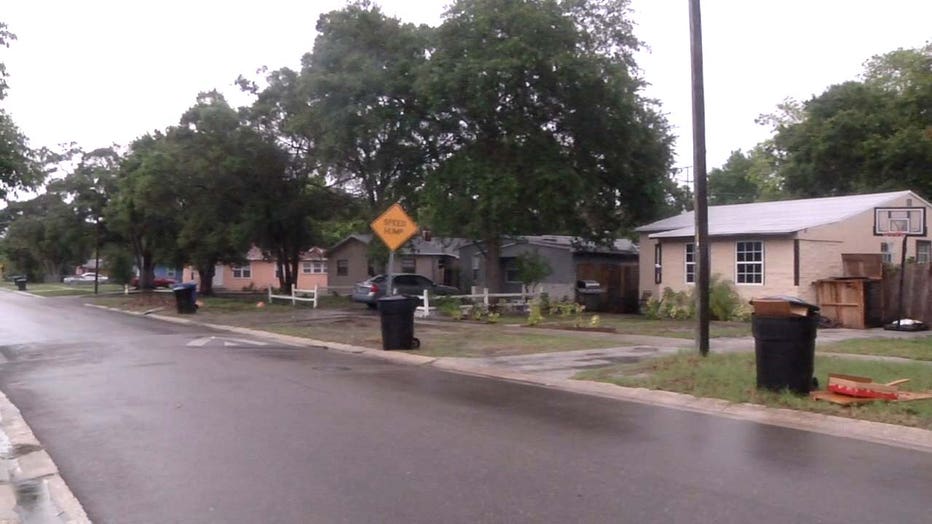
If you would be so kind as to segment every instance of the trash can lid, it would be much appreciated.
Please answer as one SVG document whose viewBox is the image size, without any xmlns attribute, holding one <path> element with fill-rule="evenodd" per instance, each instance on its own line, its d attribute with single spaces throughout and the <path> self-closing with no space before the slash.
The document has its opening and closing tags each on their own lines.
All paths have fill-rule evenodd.
<svg viewBox="0 0 932 524">
<path fill-rule="evenodd" d="M 811 315 L 820 310 L 819 306 L 807 302 L 797 297 L 785 295 L 774 295 L 765 297 L 752 299 L 750 303 L 754 308 L 755 314 L 767 316 L 806 316 Z"/>
</svg>

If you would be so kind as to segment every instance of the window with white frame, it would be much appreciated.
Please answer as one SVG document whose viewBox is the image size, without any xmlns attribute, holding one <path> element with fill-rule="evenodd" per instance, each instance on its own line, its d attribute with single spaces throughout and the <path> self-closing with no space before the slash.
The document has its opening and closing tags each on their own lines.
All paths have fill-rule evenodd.
<svg viewBox="0 0 932 524">
<path fill-rule="evenodd" d="M 247 279 L 251 278 L 251 266 L 247 264 L 242 266 L 233 266 L 232 269 L 233 274 L 233 278 L 243 279 Z"/>
<path fill-rule="evenodd" d="M 738 284 L 763 284 L 764 280 L 764 246 L 762 241 L 740 241 L 736 243 L 736 278 L 735 282 Z"/>
<path fill-rule="evenodd" d="M 883 241 L 880 245 L 880 249 L 882 256 L 882 262 L 889 264 L 893 262 L 893 246 L 892 242 Z"/>
<path fill-rule="evenodd" d="M 927 263 L 932 262 L 932 241 L 924 240 L 916 240 L 916 263 Z"/>
<path fill-rule="evenodd" d="M 695 243 L 685 243 L 685 279 L 686 283 L 695 283 Z"/>
<path fill-rule="evenodd" d="M 326 273 L 326 267 L 324 261 L 316 260 L 310 261 L 302 261 L 302 274 L 319 274 Z"/>
</svg>

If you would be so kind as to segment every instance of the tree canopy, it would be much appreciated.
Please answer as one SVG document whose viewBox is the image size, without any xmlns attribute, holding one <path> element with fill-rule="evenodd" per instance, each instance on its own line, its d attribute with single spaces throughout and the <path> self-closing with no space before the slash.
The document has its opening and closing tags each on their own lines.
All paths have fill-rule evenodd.
<svg viewBox="0 0 932 524">
<path fill-rule="evenodd" d="M 43 175 L 35 154 L 29 147 L 27 138 L 23 135 L 15 124 L 11 116 L 4 108 L 0 106 L 0 199 L 5 199 L 10 191 L 32 188 L 42 181 Z M 5 23 L 0 22 L 0 48 L 5 48 L 17 37 L 8 30 Z M 0 60 L 0 102 L 5 98 L 8 87 L 7 79 L 8 73 L 4 63 Z"/>
<path fill-rule="evenodd" d="M 932 196 L 932 105 L 932 43 L 918 49 L 900 49 L 868 60 L 862 80 L 847 82 L 829 87 L 825 92 L 799 105 L 787 105 L 777 118 L 773 142 L 777 168 L 785 190 L 794 196 L 824 196 L 884 190 L 911 189 Z"/>
<path fill-rule="evenodd" d="M 438 230 L 484 241 L 490 286 L 498 282 L 498 246 L 503 236 L 519 234 L 566 233 L 601 240 L 616 236 L 619 230 L 651 219 L 665 198 L 665 181 L 670 169 L 672 140 L 663 117 L 639 94 L 642 84 L 633 71 L 630 56 L 636 41 L 623 35 L 592 34 L 609 26 L 598 22 L 599 10 L 585 10 L 585 2 L 482 0 L 460 0 L 451 6 L 433 41 L 434 45 L 421 81 L 439 143 L 439 156 L 425 183 L 428 218 Z"/>
</svg>

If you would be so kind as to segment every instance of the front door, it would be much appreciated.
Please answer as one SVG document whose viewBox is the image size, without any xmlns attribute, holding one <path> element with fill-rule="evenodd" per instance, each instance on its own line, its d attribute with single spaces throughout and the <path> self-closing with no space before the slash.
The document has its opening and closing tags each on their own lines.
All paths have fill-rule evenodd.
<svg viewBox="0 0 932 524">
<path fill-rule="evenodd" d="M 218 288 L 219 287 L 223 287 L 224 283 L 224 266 L 220 265 L 215 266 L 215 271 L 212 282 L 212 287 Z"/>
</svg>

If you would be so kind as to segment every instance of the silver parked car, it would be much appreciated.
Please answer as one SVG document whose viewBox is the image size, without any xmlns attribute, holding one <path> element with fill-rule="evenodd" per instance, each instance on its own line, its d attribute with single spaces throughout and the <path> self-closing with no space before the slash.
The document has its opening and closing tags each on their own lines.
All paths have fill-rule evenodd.
<svg viewBox="0 0 932 524">
<path fill-rule="evenodd" d="M 421 296 L 426 289 L 430 295 L 452 295 L 460 293 L 457 288 L 435 283 L 428 278 L 421 275 L 409 273 L 401 273 L 392 275 L 392 285 L 397 294 L 412 296 Z M 357 283 L 354 287 L 351 298 L 355 302 L 365 303 L 371 309 L 376 308 L 378 299 L 386 296 L 387 288 L 387 275 L 377 275 L 365 281 Z"/>
<path fill-rule="evenodd" d="M 108 277 L 103 275 L 96 275 L 96 273 L 90 272 L 79 275 L 70 276 L 64 278 L 63 281 L 66 284 L 72 284 L 93 283 L 97 279 L 98 283 L 105 283 L 108 281 Z"/>
</svg>

